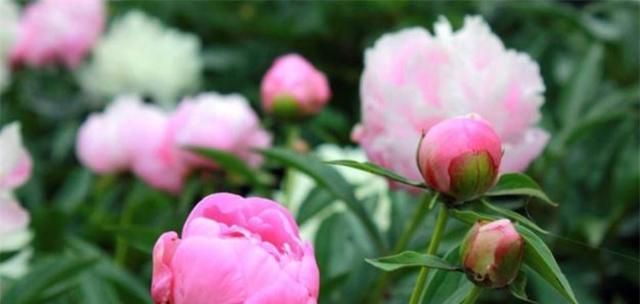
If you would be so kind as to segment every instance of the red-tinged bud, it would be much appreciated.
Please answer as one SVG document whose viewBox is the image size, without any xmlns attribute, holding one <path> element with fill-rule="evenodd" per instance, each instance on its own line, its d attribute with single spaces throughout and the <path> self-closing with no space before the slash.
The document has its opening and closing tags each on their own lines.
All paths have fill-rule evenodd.
<svg viewBox="0 0 640 304">
<path fill-rule="evenodd" d="M 517 276 L 522 262 L 524 251 L 524 242 L 521 236 L 517 232 L 511 222 L 507 219 L 503 219 L 490 222 L 477 222 L 467 234 L 460 249 L 461 262 L 468 278 L 476 284 L 488 288 L 501 288 L 510 284 Z"/>
<path fill-rule="evenodd" d="M 417 161 L 420 172 L 428 185 L 434 189 L 450 196 L 459 201 L 463 201 L 479 196 L 493 186 L 498 175 L 502 152 L 501 139 L 489 123 L 475 114 L 470 114 L 445 120 L 431 127 L 421 140 L 418 148 Z"/>
</svg>

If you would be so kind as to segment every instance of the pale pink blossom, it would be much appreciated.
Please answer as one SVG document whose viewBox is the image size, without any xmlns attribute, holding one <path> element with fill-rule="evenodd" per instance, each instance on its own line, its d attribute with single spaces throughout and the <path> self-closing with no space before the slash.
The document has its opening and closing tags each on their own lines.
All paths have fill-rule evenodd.
<svg viewBox="0 0 640 304">
<path fill-rule="evenodd" d="M 188 173 L 189 169 L 179 157 L 177 148 L 167 136 L 168 120 L 168 115 L 155 106 L 147 105 L 139 110 L 135 120 L 129 124 L 129 130 L 125 140 L 132 163 L 132 169 L 134 173 L 143 180 L 154 187 L 176 194 L 180 192 L 183 186 L 185 178 Z"/>
<path fill-rule="evenodd" d="M 464 116 L 446 119 L 431 127 L 420 142 L 417 154 L 417 165 L 423 177 L 429 186 L 436 190 L 461 200 L 472 198 L 483 193 L 493 185 L 498 175 L 502 154 L 501 142 L 499 137 L 488 122 L 476 115 L 472 114 Z"/>
<path fill-rule="evenodd" d="M 257 304 L 311 304 L 317 302 L 319 287 L 319 274 L 312 245 L 300 239 L 297 225 L 288 211 L 276 202 L 261 198 L 245 198 L 225 192 L 208 196 L 196 205 L 184 224 L 181 238 L 174 232 L 168 232 L 161 235 L 153 249 L 153 272 L 151 288 L 153 302 L 165 304 L 205 304 L 209 303 L 226 304 L 238 303 Z"/>
<path fill-rule="evenodd" d="M 299 110 L 301 115 L 308 115 L 316 113 L 321 110 L 328 101 L 330 97 L 331 93 L 327 79 L 324 74 L 316 69 L 311 63 L 301 56 L 297 54 L 287 54 L 276 59 L 273 64 L 262 79 L 261 92 L 263 107 L 269 113 L 273 112 L 275 102 L 280 98 L 290 100 L 296 104 Z"/>
<path fill-rule="evenodd" d="M 543 150 L 550 136 L 536 125 L 540 117 L 539 109 L 543 102 L 544 85 L 537 64 L 527 55 L 506 48 L 481 17 L 467 17 L 462 28 L 454 32 L 446 19 L 442 19 L 436 23 L 434 36 L 423 28 L 412 28 L 385 35 L 376 42 L 373 48 L 367 50 L 365 56 L 365 67 L 361 81 L 362 123 L 354 129 L 352 136 L 365 150 L 370 160 L 410 178 L 419 180 L 420 174 L 414 159 L 420 135 L 436 123 L 444 119 L 474 112 L 488 120 L 499 135 L 504 147 L 504 155 L 501 172 L 523 171 Z"/>
<path fill-rule="evenodd" d="M 271 135 L 261 127 L 259 119 L 245 98 L 238 94 L 223 95 L 215 93 L 204 93 L 192 98 L 187 98 L 182 101 L 175 112 L 170 116 L 168 135 L 175 146 L 183 149 L 181 153 L 183 159 L 192 166 L 215 166 L 211 162 L 184 149 L 189 146 L 200 146 L 229 152 L 242 159 L 252 166 L 258 166 L 262 160 L 258 154 L 252 151 L 253 149 L 270 147 L 271 141 Z"/>
<path fill-rule="evenodd" d="M 103 113 L 92 113 L 79 129 L 76 142 L 76 153 L 78 158 L 85 166 L 98 173 L 111 173 L 120 172 L 128 169 L 131 164 L 131 154 L 129 149 L 125 140 L 131 132 L 129 125 L 135 121 L 137 114 L 142 106 L 142 102 L 138 97 L 125 96 L 117 98 Z"/>
<path fill-rule="evenodd" d="M 53 63 L 62 63 L 71 68 L 76 68 L 96 42 L 103 30 L 105 21 L 105 8 L 102 0 L 40 0 L 27 7 L 20 21 L 17 40 L 12 51 L 11 58 L 14 63 L 24 63 L 34 66 L 41 66 Z"/>
<path fill-rule="evenodd" d="M 0 189 L 11 189 L 19 187 L 27 181 L 31 175 L 32 165 L 32 159 L 25 147 L 23 146 L 19 123 L 15 122 L 3 127 L 0 131 Z"/>
</svg>

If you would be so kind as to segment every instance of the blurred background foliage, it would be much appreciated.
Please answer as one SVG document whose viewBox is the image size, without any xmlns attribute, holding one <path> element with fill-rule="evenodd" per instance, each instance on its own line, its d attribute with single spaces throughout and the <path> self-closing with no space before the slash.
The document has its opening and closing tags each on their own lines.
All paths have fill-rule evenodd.
<svg viewBox="0 0 640 304">
<path fill-rule="evenodd" d="M 363 66 L 363 51 L 384 33 L 412 26 L 431 27 L 439 16 L 446 16 L 457 29 L 466 14 L 482 14 L 507 47 L 526 52 L 539 62 L 546 88 L 541 125 L 553 135 L 545 152 L 528 171 L 561 207 L 552 209 L 524 205 L 523 211 L 554 235 L 545 237 L 581 303 L 639 303 L 640 159 L 639 143 L 640 103 L 639 73 L 640 19 L 638 2 L 459 1 L 427 2 L 384 1 L 316 2 L 117 1 L 109 3 L 109 21 L 132 9 L 140 9 L 169 26 L 196 34 L 201 40 L 206 72 L 198 91 L 241 92 L 259 109 L 259 81 L 275 57 L 286 52 L 300 52 L 328 75 L 334 95 L 328 108 L 304 126 L 303 136 L 314 146 L 324 141 L 348 146 L 351 128 L 359 119 L 359 79 Z M 222 173 L 203 174 L 204 178 L 192 180 L 178 198 L 156 191 L 131 176 L 96 176 L 80 166 L 74 155 L 75 131 L 88 113 L 103 107 L 82 93 L 73 73 L 57 67 L 42 70 L 24 69 L 14 72 L 12 84 L 2 96 L 0 125 L 16 120 L 22 122 L 24 139 L 35 160 L 35 175 L 18 193 L 19 200 L 31 211 L 35 253 L 32 272 L 7 294 L 6 302 L 79 303 L 149 302 L 151 248 L 161 231 L 178 230 L 193 204 L 205 194 L 220 190 L 254 194 L 251 188 Z M 365 303 L 379 272 L 362 261 L 373 252 L 363 233 L 354 226 L 351 213 L 343 212 L 331 215 L 321 224 L 315 242 L 318 262 L 322 271 L 321 303 Z M 392 222 L 386 237 L 391 243 L 396 240 L 417 199 L 400 192 L 392 194 Z M 406 271 L 394 276 L 392 288 L 384 292 L 390 303 L 405 303 L 417 272 Z M 541 303 L 563 303 L 556 292 L 533 277 L 528 294 Z M 467 227 L 450 223 L 441 254 L 454 247 Z M 430 217 L 408 247 L 422 249 L 434 222 Z M 485 294 L 486 301 L 509 303 L 516 301 L 501 290 Z M 279 125 L 265 117 L 265 124 L 274 131 L 280 144 L 285 138 Z M 277 178 L 282 174 L 278 164 L 268 162 L 267 167 Z M 262 191 L 268 196 L 276 185 Z"/>
</svg>

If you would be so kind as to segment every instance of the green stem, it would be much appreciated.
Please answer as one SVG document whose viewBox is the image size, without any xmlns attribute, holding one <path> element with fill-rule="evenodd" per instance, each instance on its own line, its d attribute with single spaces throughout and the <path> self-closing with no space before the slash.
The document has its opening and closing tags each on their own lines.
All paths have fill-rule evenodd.
<svg viewBox="0 0 640 304">
<path fill-rule="evenodd" d="M 464 304 L 471 304 L 475 303 L 479 296 L 482 290 L 482 288 L 474 284 L 472 289 L 470 290 L 465 299 L 463 303 Z"/>
<path fill-rule="evenodd" d="M 283 181 L 284 199 L 285 199 L 284 203 L 285 207 L 290 208 L 292 203 L 293 181 L 293 173 L 291 168 L 287 167 L 284 174 Z M 285 143 L 286 147 L 293 150 L 296 142 L 300 136 L 300 130 L 297 125 L 287 125 L 286 128 L 286 141 Z"/>
<path fill-rule="evenodd" d="M 446 206 L 442 204 L 437 218 L 436 223 L 432 237 L 427 250 L 427 254 L 431 255 L 435 255 L 439 246 L 443 233 L 445 229 L 448 217 L 448 211 Z M 412 293 L 409 304 L 417 304 L 419 301 L 424 290 L 426 281 L 430 268 L 422 267 Z"/>
<path fill-rule="evenodd" d="M 415 207 L 411 221 L 405 225 L 403 232 L 393 249 L 392 254 L 396 254 L 404 250 L 427 213 L 430 203 L 433 199 L 437 199 L 438 193 L 435 193 L 436 197 L 434 197 L 428 193 L 425 193 L 420 202 Z M 379 303 L 390 278 L 392 274 L 389 272 L 383 272 L 377 281 L 374 288 L 374 292 L 371 297 L 369 303 Z"/>
<path fill-rule="evenodd" d="M 119 227 L 123 229 L 128 227 L 131 225 L 137 205 L 138 194 L 140 186 L 137 183 L 133 188 L 125 201 L 120 219 Z M 126 260 L 127 250 L 128 244 L 126 238 L 122 236 L 120 232 L 116 239 L 116 246 L 114 255 L 116 264 L 121 266 L 125 266 Z"/>
</svg>

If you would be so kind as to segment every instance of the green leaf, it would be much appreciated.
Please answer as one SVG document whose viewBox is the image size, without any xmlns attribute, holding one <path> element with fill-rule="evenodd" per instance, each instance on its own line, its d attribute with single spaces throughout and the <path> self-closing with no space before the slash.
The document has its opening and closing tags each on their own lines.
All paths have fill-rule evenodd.
<svg viewBox="0 0 640 304">
<path fill-rule="evenodd" d="M 483 206 L 495 212 L 512 220 L 528 227 L 531 229 L 543 234 L 548 234 L 549 232 L 541 228 L 536 224 L 522 215 L 514 211 L 497 206 L 483 199 L 482 202 Z"/>
<path fill-rule="evenodd" d="M 302 225 L 308 220 L 328 206 L 335 200 L 335 196 L 330 193 L 324 188 L 316 187 L 310 191 L 305 199 L 300 206 L 300 208 L 296 216 L 296 221 L 298 225 Z"/>
<path fill-rule="evenodd" d="M 554 288 L 565 298 L 570 302 L 574 304 L 578 303 L 569 283 L 557 263 L 552 253 L 541 238 L 527 228 L 521 225 L 516 225 L 516 228 L 525 241 L 525 246 L 524 263 L 537 273 L 548 283 Z"/>
<path fill-rule="evenodd" d="M 449 211 L 449 215 L 469 225 L 473 225 L 478 221 L 492 221 L 498 218 L 497 217 L 479 213 L 474 211 L 466 210 L 460 210 L 451 208 Z"/>
<path fill-rule="evenodd" d="M 461 299 L 454 303 L 459 304 L 466 295 L 473 285 L 462 272 L 455 272 L 436 269 L 427 283 L 421 303 L 449 303 L 457 298 Z M 450 264 L 456 264 L 460 263 L 459 251 L 459 247 L 457 246 L 447 252 L 443 259 Z M 462 290 L 461 293 L 457 291 Z"/>
<path fill-rule="evenodd" d="M 524 272 L 520 271 L 518 275 L 514 281 L 509 285 L 509 289 L 512 295 L 520 300 L 524 301 L 529 303 L 536 304 L 536 302 L 529 299 L 526 293 L 526 290 L 527 278 Z"/>
<path fill-rule="evenodd" d="M 537 183 L 527 175 L 520 173 L 508 173 L 502 175 L 496 185 L 489 191 L 484 196 L 528 196 L 536 198 L 543 202 L 555 207 L 558 206 L 556 203 L 552 202 L 550 198 L 545 194 Z"/>
<path fill-rule="evenodd" d="M 302 155 L 286 149 L 278 148 L 259 150 L 265 157 L 296 169 L 306 174 L 310 177 L 315 180 L 317 184 L 325 188 L 337 198 L 343 201 L 351 211 L 358 219 L 365 229 L 378 250 L 383 253 L 385 247 L 383 240 L 379 231 L 364 207 L 360 201 L 356 198 L 351 185 L 334 169 L 324 164 L 318 159 L 309 155 Z"/>
<path fill-rule="evenodd" d="M 593 43 L 581 61 L 575 66 L 572 78 L 566 89 L 562 92 L 561 99 L 561 107 L 559 113 L 563 114 L 562 118 L 565 126 L 573 126 L 578 122 L 587 106 L 588 102 L 594 98 L 600 85 L 600 81 L 602 72 L 602 64 L 604 56 L 604 49 L 602 45 Z"/>
<path fill-rule="evenodd" d="M 369 264 L 386 271 L 392 271 L 403 268 L 410 267 L 425 267 L 451 271 L 462 271 L 459 267 L 444 260 L 436 256 L 426 254 L 422 254 L 414 251 L 405 251 L 398 254 L 372 259 L 365 259 Z"/>
<path fill-rule="evenodd" d="M 19 280 L 8 290 L 3 294 L 2 303 L 5 304 L 39 303 L 42 296 L 48 292 L 48 289 L 59 283 L 70 281 L 76 276 L 91 268 L 98 261 L 98 257 L 94 256 L 76 257 L 60 256 L 43 259 L 40 263 L 35 265 L 28 274 Z"/>
<path fill-rule="evenodd" d="M 271 184 L 271 177 L 264 172 L 251 167 L 243 160 L 231 153 L 224 151 L 204 147 L 188 146 L 187 149 L 204 157 L 214 162 L 228 172 L 236 173 L 246 182 L 252 185 L 259 187 Z"/>
<path fill-rule="evenodd" d="M 361 162 L 350 160 L 335 160 L 333 161 L 327 161 L 328 164 L 344 166 L 378 175 L 403 184 L 424 189 L 430 189 L 421 181 L 417 181 L 408 179 L 393 172 L 387 169 L 372 163 L 366 162 Z"/>
</svg>

